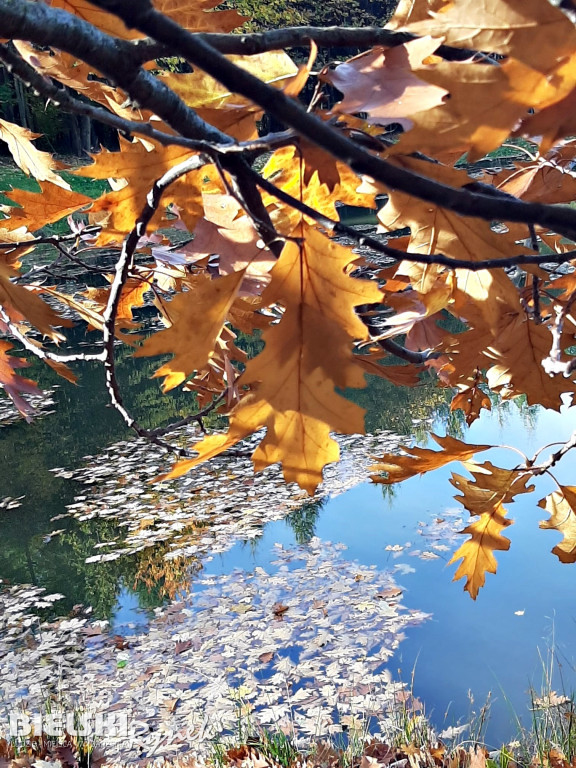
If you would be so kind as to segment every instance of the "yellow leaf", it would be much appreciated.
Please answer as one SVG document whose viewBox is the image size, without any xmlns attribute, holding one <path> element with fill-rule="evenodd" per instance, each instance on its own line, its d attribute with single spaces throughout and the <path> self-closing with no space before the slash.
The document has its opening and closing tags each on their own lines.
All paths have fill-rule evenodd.
<svg viewBox="0 0 576 768">
<path fill-rule="evenodd" d="M 40 151 L 33 145 L 31 140 L 37 138 L 41 134 L 35 134 L 27 129 L 14 124 L 0 118 L 0 138 L 7 143 L 11 154 L 17 164 L 28 176 L 32 175 L 37 181 L 48 181 L 66 190 L 70 190 L 69 184 L 53 171 L 58 168 L 63 167 L 53 159 L 50 153 Z"/>
<path fill-rule="evenodd" d="M 543 529 L 553 529 L 559 531 L 563 537 L 561 542 L 551 550 L 563 563 L 576 563 L 576 487 L 570 486 L 560 486 L 559 489 L 538 502 L 538 506 L 546 510 L 550 515 L 550 519 L 540 522 L 539 527 Z"/>
<path fill-rule="evenodd" d="M 454 576 L 453 581 L 466 577 L 465 589 L 470 595 L 475 601 L 479 590 L 485 583 L 485 572 L 496 574 L 497 563 L 493 554 L 494 550 L 507 551 L 510 546 L 510 540 L 501 535 L 501 531 L 513 522 L 505 518 L 506 510 L 498 501 L 494 506 L 490 513 L 483 513 L 479 519 L 464 529 L 462 533 L 469 533 L 471 538 L 458 548 L 449 562 L 449 564 L 462 560 Z"/>
<path fill-rule="evenodd" d="M 487 372 L 487 380 L 490 388 L 506 399 L 525 394 L 530 405 L 539 404 L 552 409 L 559 410 L 562 404 L 562 394 L 573 389 L 573 384 L 561 375 L 550 376 L 543 368 L 542 362 L 549 355 L 552 344 L 552 335 L 549 329 L 543 324 L 538 325 L 528 319 L 524 312 L 520 310 L 503 316 L 492 343 L 483 353 L 493 363 Z"/>
<path fill-rule="evenodd" d="M 188 0 L 155 0 L 154 5 L 157 10 L 169 16 L 184 28 L 194 32 L 229 32 L 241 25 L 248 18 L 241 15 L 235 10 L 212 10 L 221 3 L 217 0 L 196 0 L 192 2 Z"/>
<path fill-rule="evenodd" d="M 185 381 L 193 372 L 203 368 L 213 351 L 224 321 L 235 298 L 243 278 L 243 271 L 213 280 L 198 276 L 190 278 L 187 284 L 189 291 L 177 294 L 167 306 L 172 324 L 170 328 L 157 332 L 148 338 L 135 353 L 135 357 L 150 356 L 170 353 L 174 354 L 173 359 L 159 368 L 153 377 L 165 377 L 163 391 L 168 391 Z"/>
<path fill-rule="evenodd" d="M 95 26 L 104 32 L 113 36 L 128 40 L 131 40 L 143 36 L 140 32 L 129 30 L 117 16 L 94 7 L 95 6 L 85 0 L 52 0 L 51 7 L 60 8 L 74 15 Z"/>
<path fill-rule="evenodd" d="M 432 11 L 438 11 L 450 4 L 451 0 L 400 0 L 395 12 L 387 25 L 388 28 L 397 29 L 404 27 L 408 23 L 429 19 Z"/>
<path fill-rule="evenodd" d="M 155 181 L 174 165 L 185 160 L 195 154 L 184 148 L 175 146 L 146 148 L 141 142 L 130 142 L 120 137 L 120 152 L 103 151 L 94 157 L 95 162 L 76 171 L 77 175 L 90 178 L 125 179 L 127 183 L 119 189 L 105 194 L 92 203 L 91 215 L 104 212 L 109 213 L 106 230 L 100 237 L 99 244 L 120 239 L 131 230 L 141 211 L 148 193 Z M 187 226 L 192 229 L 202 214 L 202 192 L 211 190 L 211 184 L 205 180 L 217 177 L 214 167 L 210 166 L 189 173 L 170 186 L 163 198 L 162 205 L 152 221 L 157 221 L 163 214 L 168 203 L 176 203 Z"/>
<path fill-rule="evenodd" d="M 491 445 L 482 445 L 468 444 L 450 436 L 441 437 L 433 434 L 430 436 L 442 447 L 441 451 L 415 447 L 409 448 L 401 447 L 408 455 L 385 454 L 372 469 L 379 472 L 386 472 L 389 477 L 385 478 L 378 475 L 371 476 L 372 480 L 377 483 L 390 484 L 402 481 L 411 477 L 436 469 L 453 461 L 463 461 L 469 459 L 476 453 L 490 449 Z"/>
<path fill-rule="evenodd" d="M 495 502 L 510 503 L 516 494 L 533 492 L 535 486 L 527 484 L 531 478 L 530 472 L 504 469 L 497 467 L 488 461 L 481 464 L 471 461 L 465 461 L 464 466 L 472 475 L 474 479 L 472 480 L 452 472 L 451 484 L 462 494 L 454 497 L 472 514 L 479 515 L 491 510 Z"/>
<path fill-rule="evenodd" d="M 188 74 L 167 73 L 162 75 L 160 79 L 184 100 L 190 107 L 215 108 L 225 108 L 251 104 L 250 100 L 232 93 L 210 75 L 199 70 Z M 239 67 L 263 81 L 274 85 L 282 83 L 293 78 L 298 75 L 298 67 L 284 51 L 273 51 L 249 56 L 231 55 L 226 57 Z"/>
<path fill-rule="evenodd" d="M 570 80 L 566 82 L 563 90 L 556 82 L 551 83 L 546 75 L 518 61 L 511 59 L 499 65 L 452 62 L 444 62 L 415 70 L 415 76 L 435 87 L 449 93 L 449 99 L 432 109 L 423 110 L 411 115 L 414 127 L 403 134 L 393 151 L 408 154 L 414 151 L 436 153 L 448 149 L 456 148 L 463 152 L 467 150 L 471 163 L 500 146 L 516 126 L 520 118 L 527 116 L 529 108 L 536 108 L 561 99 L 570 88 Z"/>
<path fill-rule="evenodd" d="M 207 437 L 194 447 L 199 454 L 197 458 L 177 463 L 167 477 L 176 477 L 234 444 L 261 427 L 267 427 L 267 434 L 252 456 L 256 472 L 275 462 L 282 462 L 285 481 L 295 482 L 312 494 L 321 480 L 323 466 L 339 458 L 339 446 L 330 436 L 331 430 L 347 434 L 363 432 L 363 409 L 335 392 L 335 388 L 365 387 L 363 371 L 352 352 L 354 340 L 367 337 L 367 330 L 353 310 L 356 305 L 378 301 L 382 295 L 375 284 L 349 277 L 344 271 L 355 257 L 351 251 L 331 241 L 313 229 L 303 228 L 305 239 L 301 248 L 294 242 L 287 243 L 272 273 L 272 280 L 263 295 L 263 304 L 280 303 L 286 308 L 282 319 L 264 332 L 265 350 L 248 363 L 239 383 L 252 389 L 231 413 L 229 434 Z"/>
<path fill-rule="evenodd" d="M 384 228 L 389 231 L 407 226 L 411 229 L 409 249 L 417 253 L 432 254 L 441 253 L 447 256 L 476 262 L 491 258 L 502 258 L 527 251 L 516 243 L 513 234 L 497 234 L 492 231 L 489 222 L 469 217 L 462 217 L 447 209 L 417 200 L 403 193 L 391 189 L 389 202 L 380 210 L 378 217 Z M 479 315 L 488 328 L 495 331 L 503 316 L 512 311 L 520 311 L 520 303 L 517 289 L 504 272 L 483 270 L 473 272 L 463 269 L 455 269 L 456 285 L 452 293 L 460 317 L 476 319 Z M 465 172 L 403 156 L 394 160 L 403 167 L 453 187 L 460 187 L 470 181 Z M 435 265 L 421 265 L 414 264 L 401 266 L 397 274 L 408 274 L 415 290 L 423 294 L 437 289 L 437 276 L 446 270 Z"/>
<path fill-rule="evenodd" d="M 34 285 L 25 286 L 14 283 L 0 270 L 0 304 L 14 323 L 27 322 L 36 328 L 44 335 L 56 342 L 61 341 L 64 337 L 55 328 L 62 326 L 71 327 L 72 322 L 61 317 L 46 303 L 38 295 L 43 289 Z"/>
</svg>

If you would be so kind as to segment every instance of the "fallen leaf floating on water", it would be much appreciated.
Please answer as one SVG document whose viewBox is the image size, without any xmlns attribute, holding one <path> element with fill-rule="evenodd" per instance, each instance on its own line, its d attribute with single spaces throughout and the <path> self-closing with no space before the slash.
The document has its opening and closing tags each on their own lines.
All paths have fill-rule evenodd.
<svg viewBox="0 0 576 768">
<path fill-rule="evenodd" d="M 376 598 L 378 593 L 399 589 L 392 574 L 345 559 L 342 546 L 314 539 L 305 547 L 274 547 L 274 560 L 266 571 L 258 566 L 251 572 L 236 572 L 222 576 L 203 573 L 198 576 L 199 590 L 154 611 L 147 634 L 131 635 L 129 648 L 119 652 L 110 642 L 101 621 L 92 623 L 84 615 L 50 623 L 37 619 L 35 604 L 57 599 L 38 588 L 0 590 L 0 653 L 11 658 L 9 670 L 4 670 L 5 706 L 20 708 L 24 689 L 40 685 L 46 694 L 82 690 L 86 701 L 97 701 L 101 713 L 125 712 L 132 721 L 145 721 L 151 730 L 137 741 L 123 738 L 110 745 L 109 761 L 126 764 L 136 761 L 142 748 L 150 749 L 159 735 L 182 733 L 202 758 L 206 756 L 215 738 L 236 726 L 238 707 L 249 701 L 252 719 L 265 727 L 290 727 L 299 738 L 317 735 L 319 721 L 333 733 L 341 732 L 344 723 L 359 723 L 358 710 L 388 712 L 403 686 L 393 682 L 385 666 L 396 650 L 406 628 L 425 620 L 425 614 Z M 39 623 L 38 644 L 28 648 L 25 642 L 30 621 Z M 284 607 L 290 602 L 290 609 L 282 623 L 271 620 L 276 603 Z M 177 738 L 166 741 L 166 756 L 178 755 L 183 746 Z M 252 610 L 241 615 L 230 610 L 242 600 L 249 600 Z M 195 653 L 176 653 L 177 644 L 191 643 Z M 324 611 L 312 609 L 320 589 L 323 595 Z M 391 717 L 382 714 L 383 728 L 393 725 Z"/>
</svg>

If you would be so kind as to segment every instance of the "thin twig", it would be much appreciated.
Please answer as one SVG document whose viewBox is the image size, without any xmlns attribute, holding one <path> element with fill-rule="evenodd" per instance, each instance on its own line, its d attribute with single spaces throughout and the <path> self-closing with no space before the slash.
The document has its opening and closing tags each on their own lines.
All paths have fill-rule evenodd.
<svg viewBox="0 0 576 768">
<path fill-rule="evenodd" d="M 366 246 L 399 262 L 405 261 L 426 264 L 436 264 L 453 269 L 460 268 L 474 272 L 484 270 L 500 269 L 509 267 L 534 264 L 538 265 L 547 264 L 561 264 L 571 261 L 576 258 L 576 250 L 567 252 L 563 254 L 522 254 L 506 258 L 486 259 L 479 261 L 474 261 L 449 257 L 439 253 L 429 254 L 422 254 L 396 249 L 384 243 L 379 240 L 356 230 L 317 211 L 274 185 L 251 169 L 253 175 L 258 185 L 267 192 L 313 219 L 326 228 L 331 230 L 336 234 L 345 235 L 351 238 L 359 245 Z"/>
<path fill-rule="evenodd" d="M 155 182 L 147 196 L 146 203 L 133 228 L 125 240 L 115 270 L 115 275 L 111 286 L 107 304 L 103 314 L 103 332 L 105 380 L 111 403 L 121 416 L 126 424 L 139 435 L 147 439 L 168 451 L 176 453 L 181 456 L 189 455 L 186 450 L 161 440 L 157 432 L 143 428 L 129 412 L 124 404 L 116 374 L 116 368 L 114 352 L 114 335 L 116 318 L 123 288 L 129 275 L 132 261 L 140 240 L 145 235 L 148 225 L 158 208 L 164 193 L 169 186 L 184 175 L 203 166 L 209 162 L 209 158 L 199 155 L 188 159 L 173 167 Z"/>
<path fill-rule="evenodd" d="M 65 355 L 57 354 L 49 352 L 33 343 L 25 334 L 21 333 L 17 327 L 11 320 L 4 307 L 0 304 L 0 318 L 8 328 L 10 335 L 20 342 L 24 348 L 43 361 L 66 364 L 79 361 L 104 361 L 104 352 L 96 353 L 77 353 Z"/>
<path fill-rule="evenodd" d="M 89 117 L 91 119 L 112 127 L 128 137 L 134 135 L 142 135 L 164 146 L 179 146 L 213 156 L 230 153 L 249 154 L 257 154 L 267 152 L 294 142 L 294 133 L 290 131 L 270 134 L 264 138 L 232 144 L 228 143 L 214 143 L 202 140 L 196 140 L 164 132 L 154 128 L 149 122 L 130 120 L 121 117 L 104 108 L 74 97 L 62 85 L 56 85 L 53 80 L 41 74 L 8 46 L 0 43 L 0 61 L 28 87 L 33 88 L 38 94 L 64 111 Z"/>
<path fill-rule="evenodd" d="M 377 27 L 330 27 L 300 26 L 254 33 L 204 33 L 199 35 L 206 43 L 223 54 L 255 55 L 261 53 L 295 47 L 309 47 L 313 41 L 320 47 L 347 48 L 370 48 L 376 45 L 382 45 L 390 48 L 399 46 L 417 38 L 413 34 Z M 155 40 L 150 38 L 146 40 L 139 40 L 134 43 L 132 56 L 134 63 L 141 64 L 168 55 L 173 55 L 173 51 Z M 450 61 L 467 61 L 477 55 L 479 51 L 446 45 L 439 45 L 434 54 Z"/>
<path fill-rule="evenodd" d="M 529 464 L 532 474 L 539 475 L 544 473 L 559 462 L 570 450 L 576 447 L 576 429 L 572 434 L 568 441 L 565 442 L 559 450 L 552 454 L 550 456 L 546 461 L 539 465 L 532 466 L 532 462 L 534 462 L 540 452 L 538 452 Z"/>
</svg>

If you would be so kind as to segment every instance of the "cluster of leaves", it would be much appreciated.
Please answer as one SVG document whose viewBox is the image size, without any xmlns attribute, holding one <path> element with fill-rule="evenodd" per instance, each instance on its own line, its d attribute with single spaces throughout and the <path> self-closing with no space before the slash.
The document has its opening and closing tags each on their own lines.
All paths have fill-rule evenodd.
<svg viewBox="0 0 576 768">
<path fill-rule="evenodd" d="M 164 430 L 145 430 L 125 408 L 115 372 L 115 341 L 135 346 L 135 356 L 171 356 L 156 371 L 165 392 L 179 386 L 195 394 L 199 409 L 189 420 L 214 410 L 230 415 L 228 432 L 206 436 L 163 477 L 177 477 L 263 428 L 267 431 L 252 455 L 256 470 L 281 462 L 285 479 L 314 494 L 326 463 L 338 461 L 339 449 L 329 433 L 363 433 L 364 412 L 340 392 L 364 386 L 364 373 L 377 374 L 400 386 L 414 386 L 425 372 L 456 391 L 452 403 L 472 423 L 491 403 L 488 393 L 558 409 L 575 388 L 576 212 L 568 205 L 575 197 L 576 30 L 570 1 L 560 9 L 545 0 L 402 0 L 386 28 L 290 28 L 254 34 L 233 34 L 246 20 L 235 9 L 213 10 L 214 2 L 87 0 L 0 0 L 3 37 L 0 59 L 28 87 L 65 110 L 95 119 L 119 131 L 119 152 L 100 151 L 76 176 L 108 180 L 111 188 L 94 200 L 71 190 L 57 160 L 35 148 L 33 133 L 1 119 L 0 133 L 18 165 L 40 183 L 41 193 L 13 189 L 0 230 L 0 331 L 73 382 L 72 362 L 94 360 L 103 363 L 111 401 L 131 427 L 165 447 Z M 413 448 L 403 457 L 385 456 L 379 467 L 393 483 L 454 460 L 463 460 L 475 479 L 452 476 L 461 500 L 476 520 L 464 531 L 471 536 L 456 554 L 469 593 L 475 597 L 487 571 L 495 571 L 494 551 L 510 547 L 502 532 L 509 524 L 504 504 L 533 488 L 529 480 L 550 470 L 576 443 L 576 435 L 545 461 L 526 457 L 512 470 L 468 462 L 486 448 L 440 438 L 441 452 Z M 540 503 L 551 515 L 542 527 L 557 528 L 565 538 L 554 550 L 563 562 L 576 562 L 576 488 L 561 486 Z M 51 283 L 93 248 L 117 249 L 115 274 L 102 274 L 99 288 L 65 290 Z M 16 372 L 26 363 L 10 355 L 11 342 L 0 341 L 0 382 L 27 418 L 32 414 L 23 396 L 36 392 L 36 385 Z M 321 71 L 312 102 L 306 108 L 297 99 L 309 78 L 318 50 L 338 46 L 367 47 L 366 53 Z M 395 239 L 369 237 L 338 222 L 340 204 L 375 208 L 376 194 L 388 196 L 378 215 L 381 230 Z M 75 319 L 101 332 L 102 350 L 92 353 L 54 351 Z M 512 138 L 525 138 L 513 167 L 490 175 L 474 164 Z M 22 274 L 21 259 L 40 242 L 53 245 L 58 255 L 45 273 Z M 152 302 L 161 323 L 147 339 L 140 336 L 134 310 Z M 250 357 L 235 344 L 237 331 L 262 338 L 265 349 Z M 258 138 L 258 123 L 265 111 L 285 125 L 287 130 Z M 309 63 L 297 67 L 281 48 L 309 46 Z M 186 72 L 163 71 L 161 63 L 174 55 L 187 62 Z M 43 228 L 66 218 L 70 231 L 50 237 Z M 342 99 L 328 110 L 323 94 L 337 88 Z M 369 244 L 373 259 L 360 259 L 352 247 Z M 398 140 L 386 138 L 391 124 L 404 128 Z"/>
</svg>

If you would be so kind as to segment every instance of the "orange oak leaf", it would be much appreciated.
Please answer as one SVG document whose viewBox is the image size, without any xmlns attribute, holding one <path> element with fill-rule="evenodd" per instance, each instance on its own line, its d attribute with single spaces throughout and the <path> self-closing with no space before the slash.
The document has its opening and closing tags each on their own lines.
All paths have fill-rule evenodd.
<svg viewBox="0 0 576 768">
<path fill-rule="evenodd" d="M 183 391 L 195 391 L 199 409 L 205 408 L 216 397 L 218 397 L 224 390 L 226 394 L 226 409 L 230 410 L 237 404 L 240 398 L 240 392 L 237 385 L 238 373 L 232 362 L 233 360 L 238 362 L 245 363 L 248 356 L 233 343 L 236 338 L 235 333 L 225 325 L 221 331 L 216 341 L 214 349 L 205 366 L 183 385 Z"/>
<path fill-rule="evenodd" d="M 136 31 L 127 29 L 123 22 L 115 15 L 99 9 L 86 0 L 51 0 L 51 5 L 56 8 L 61 8 L 95 26 L 105 33 L 128 40 L 134 39 L 138 37 L 142 37 L 142 34 Z"/>
<path fill-rule="evenodd" d="M 308 176 L 306 162 L 315 163 L 319 156 L 315 153 L 309 153 L 305 145 L 301 156 L 294 147 L 286 147 L 274 152 L 263 169 L 262 174 L 278 187 L 322 213 L 333 219 L 338 219 L 336 202 L 371 208 L 375 208 L 375 198 L 377 191 L 373 186 L 367 192 L 361 191 L 361 179 L 344 163 L 336 162 L 335 167 L 319 170 L 311 163 Z M 277 207 L 271 210 L 271 216 L 277 229 L 286 235 L 290 235 L 302 220 L 302 215 L 296 210 L 283 205 L 279 206 L 274 196 L 265 194 L 263 198 L 265 205 Z M 335 173 L 339 180 L 335 184 Z M 303 184 L 305 177 L 309 181 Z"/>
<path fill-rule="evenodd" d="M 520 473 L 516 471 L 500 469 L 489 462 L 480 465 L 469 461 L 465 465 L 473 477 L 473 481 L 455 473 L 452 474 L 451 482 L 463 495 L 455 497 L 474 515 L 479 515 L 479 519 L 467 526 L 461 533 L 470 534 L 470 538 L 456 550 L 448 564 L 462 560 L 454 576 L 454 581 L 466 578 L 464 588 L 475 601 L 481 587 L 485 585 L 485 573 L 496 573 L 497 567 L 494 551 L 507 551 L 510 546 L 510 540 L 501 535 L 503 529 L 511 525 L 513 521 L 506 518 L 507 511 L 503 505 L 513 500 L 514 496 L 520 493 L 532 492 L 535 487 L 526 485 L 531 476 L 529 472 Z"/>
<path fill-rule="evenodd" d="M 410 448 L 402 447 L 407 455 L 386 454 L 371 468 L 375 471 L 388 473 L 386 479 L 380 475 L 372 475 L 371 479 L 375 482 L 385 484 L 400 482 L 411 477 L 436 469 L 453 461 L 463 461 L 469 459 L 476 453 L 490 449 L 493 446 L 468 444 L 450 436 L 441 437 L 431 433 L 432 438 L 443 450 L 435 451 L 430 449 L 415 447 Z"/>
<path fill-rule="evenodd" d="M 562 563 L 576 563 L 576 487 L 570 486 L 559 486 L 559 490 L 553 492 L 538 502 L 538 506 L 544 509 L 550 514 L 550 518 L 540 522 L 539 527 L 543 529 L 551 529 L 559 531 L 564 538 L 552 549 L 552 553 L 556 555 Z"/>
<path fill-rule="evenodd" d="M 238 11 L 230 9 L 226 10 L 214 10 L 219 4 L 218 0 L 197 0 L 193 3 L 188 0 L 155 0 L 154 5 L 157 10 L 167 15 L 184 28 L 194 32 L 231 32 L 249 18 L 241 15 Z"/>
<path fill-rule="evenodd" d="M 367 112 L 371 122 L 382 124 L 396 122 L 408 129 L 413 123 L 406 119 L 414 113 L 432 109 L 441 104 L 449 91 L 427 83 L 414 74 L 414 70 L 422 66 L 424 60 L 436 50 L 441 41 L 430 38 L 422 38 L 391 49 L 376 48 L 337 66 L 335 70 L 329 72 L 323 77 L 344 94 L 344 99 L 335 106 L 336 111 L 350 113 Z"/>
<path fill-rule="evenodd" d="M 400 386 L 415 386 L 420 382 L 419 373 L 424 370 L 423 366 L 405 365 L 382 365 L 383 359 L 393 359 L 384 353 L 379 348 L 375 348 L 369 355 L 357 355 L 356 362 L 362 366 L 366 373 L 378 376 L 386 379 Z"/>
<path fill-rule="evenodd" d="M 426 317 L 421 321 L 414 324 L 407 334 L 405 341 L 405 345 L 408 350 L 421 351 L 438 348 L 444 340 L 450 334 L 445 329 L 438 325 L 438 320 L 442 319 L 442 313 L 436 313 L 436 314 Z"/>
<path fill-rule="evenodd" d="M 7 193 L 10 199 L 22 207 L 10 209 L 10 218 L 2 222 L 3 227 L 11 230 L 25 226 L 32 232 L 60 220 L 92 203 L 92 199 L 81 194 L 59 188 L 53 185 L 40 185 L 42 192 L 36 193 L 18 189 L 11 190 Z"/>
<path fill-rule="evenodd" d="M 182 147 L 156 147 L 152 144 L 145 145 L 139 141 L 130 142 L 120 137 L 120 152 L 103 151 L 94 157 L 95 162 L 76 171 L 77 175 L 91 178 L 125 180 L 126 184 L 121 184 L 114 190 L 103 195 L 93 202 L 90 215 L 108 213 L 105 230 L 100 237 L 99 244 L 120 239 L 131 230 L 143 207 L 147 194 L 154 182 L 164 174 L 169 168 L 195 154 Z M 171 185 L 164 197 L 162 206 L 153 219 L 155 223 L 161 218 L 168 204 L 176 203 L 187 226 L 192 230 L 202 214 L 202 192 L 214 188 L 211 179 L 219 178 L 213 166 L 207 166 L 191 172 Z"/>
<path fill-rule="evenodd" d="M 388 203 L 379 211 L 378 218 L 385 230 L 390 231 L 409 225 L 411 231 L 409 249 L 417 253 L 433 254 L 438 253 L 451 257 L 473 261 L 480 261 L 490 258 L 503 258 L 515 253 L 527 251 L 521 246 L 516 245 L 515 238 L 511 233 L 495 233 L 488 222 L 468 217 L 462 217 L 445 208 L 422 202 L 391 189 Z M 479 319 L 491 329 L 496 330 L 502 317 L 510 312 L 520 310 L 520 302 L 517 288 L 504 272 L 483 270 L 473 272 L 463 269 L 455 269 L 456 283 L 451 293 L 459 316 L 470 319 Z M 402 157 L 395 160 L 401 166 L 454 187 L 460 187 L 470 180 L 465 172 L 407 157 Z M 398 271 L 398 275 L 407 274 L 410 278 L 414 289 L 422 295 L 436 289 L 438 276 L 445 271 L 436 265 L 403 264 Z"/>
<path fill-rule="evenodd" d="M 37 47 L 25 41 L 19 40 L 13 43 L 22 57 L 40 73 L 60 82 L 61 84 L 73 89 L 94 100 L 105 103 L 104 94 L 114 92 L 113 88 L 104 84 L 99 80 L 90 77 L 94 69 L 70 54 L 60 50 L 42 51 Z"/>
<path fill-rule="evenodd" d="M 14 346 L 1 338 L 0 341 L 0 385 L 11 399 L 22 416 L 30 423 L 35 409 L 21 396 L 24 394 L 39 395 L 41 392 L 32 380 L 19 376 L 15 371 L 19 368 L 27 367 L 30 364 L 24 359 L 12 357 L 6 353 Z"/>
<path fill-rule="evenodd" d="M 69 307 L 88 324 L 88 330 L 102 330 L 104 323 L 103 316 L 108 300 L 110 288 L 89 288 L 77 294 L 73 295 L 48 286 L 42 286 L 42 292 L 56 299 L 60 303 Z M 151 290 L 150 275 L 129 278 L 124 285 L 118 305 L 115 327 L 115 335 L 126 343 L 134 345 L 141 337 L 134 334 L 128 335 L 122 330 L 135 330 L 138 326 L 133 317 L 132 308 L 144 306 L 146 293 Z M 107 280 L 112 281 L 112 277 L 108 276 Z"/>
<path fill-rule="evenodd" d="M 42 334 L 56 343 L 64 339 L 63 335 L 55 329 L 59 327 L 70 327 L 74 323 L 59 316 L 38 294 L 43 292 L 43 288 L 35 285 L 24 286 L 12 282 L 2 269 L 0 269 L 0 304 L 4 309 L 12 322 L 18 324 L 26 322 L 33 326 Z"/>
<path fill-rule="evenodd" d="M 229 433 L 205 438 L 193 448 L 200 454 L 196 459 L 180 461 L 166 477 L 177 477 L 198 464 L 216 455 L 261 427 L 267 427 L 267 433 L 252 456 L 256 472 L 276 462 L 282 463 L 285 482 L 296 482 L 312 495 L 321 480 L 323 466 L 339 458 L 339 446 L 330 436 L 330 432 L 363 433 L 363 409 L 338 394 L 334 388 L 365 387 L 363 371 L 352 351 L 354 340 L 367 337 L 367 330 L 354 311 L 354 306 L 378 301 L 381 295 L 377 286 L 370 282 L 349 277 L 345 269 L 355 257 L 352 251 L 333 242 L 313 229 L 305 228 L 305 241 L 300 247 L 294 242 L 287 243 L 272 273 L 272 281 L 262 296 L 263 304 L 280 303 L 286 308 L 281 320 L 264 331 L 265 350 L 247 364 L 239 385 L 252 388 L 231 414 Z"/>
<path fill-rule="evenodd" d="M 564 98 L 526 118 L 515 132 L 515 135 L 534 137 L 538 137 L 541 152 L 546 152 L 563 138 L 574 135 L 576 131 L 576 85 Z"/>
<path fill-rule="evenodd" d="M 414 74 L 426 82 L 448 92 L 450 96 L 439 106 L 418 112 L 411 117 L 414 127 L 402 135 L 393 151 L 407 154 L 417 150 L 428 153 L 437 153 L 456 148 L 463 152 L 468 150 L 468 158 L 472 162 L 500 146 L 510 134 L 522 117 L 527 116 L 529 108 L 535 108 L 560 99 L 570 86 L 568 81 L 563 91 L 556 83 L 552 84 L 544 74 L 512 58 L 497 66 L 480 63 L 443 62 L 416 70 Z"/>
<path fill-rule="evenodd" d="M 576 51 L 576 31 L 571 21 L 561 11 L 546 0 L 485 0 L 473 4 L 465 0 L 454 0 L 445 7 L 431 13 L 432 18 L 408 24 L 406 30 L 416 35 L 430 35 L 434 37 L 444 37 L 447 44 L 476 50 L 493 52 L 512 57 L 547 75 L 556 68 L 559 62 Z"/>
<path fill-rule="evenodd" d="M 497 176 L 492 177 L 492 182 L 498 189 L 522 199 L 527 202 L 556 203 L 567 203 L 576 199 L 576 178 L 569 171 L 544 158 L 540 158 L 538 162 L 508 171 L 503 172 Z"/>
<path fill-rule="evenodd" d="M 188 291 L 176 295 L 166 307 L 171 323 L 169 328 L 158 332 L 149 337 L 135 353 L 136 357 L 170 354 L 175 356 L 155 372 L 154 377 L 164 377 L 163 391 L 168 391 L 182 383 L 195 371 L 203 369 L 214 350 L 216 342 L 229 310 L 236 296 L 243 278 L 243 271 L 213 280 L 202 276 L 191 277 L 187 282 Z"/>
<path fill-rule="evenodd" d="M 530 472 L 504 469 L 494 465 L 489 461 L 479 464 L 473 461 L 464 461 L 464 467 L 472 474 L 474 481 L 452 472 L 451 484 L 461 492 L 461 496 L 454 496 L 471 514 L 479 515 L 490 510 L 496 496 L 504 503 L 510 503 L 518 493 L 528 493 L 534 490 L 534 485 L 527 485 L 531 478 Z"/>
<path fill-rule="evenodd" d="M 234 10 L 212 11 L 218 3 L 211 0 L 195 0 L 194 4 L 185 0 L 155 0 L 154 5 L 156 9 L 175 20 L 183 27 L 194 32 L 230 32 L 248 19 Z M 142 33 L 127 28 L 117 16 L 95 7 L 85 0 L 50 0 L 53 7 L 61 8 L 94 25 L 107 34 L 127 40 L 132 40 L 143 37 Z"/>
<path fill-rule="evenodd" d="M 195 258 L 214 254 L 218 255 L 218 271 L 224 275 L 243 270 L 245 277 L 240 295 L 248 295 L 261 292 L 263 286 L 269 282 L 269 273 L 277 260 L 266 247 L 255 230 L 252 220 L 242 212 L 240 204 L 229 195 L 212 194 L 203 196 L 205 215 L 194 230 L 194 239 L 183 251 Z"/>
<path fill-rule="evenodd" d="M 525 393 L 529 404 L 540 404 L 548 408 L 559 410 L 562 404 L 562 395 L 571 390 L 571 383 L 561 375 L 551 376 L 544 370 L 542 363 L 549 355 L 552 344 L 552 334 L 544 324 L 537 325 L 529 320 L 524 311 L 510 312 L 503 318 L 493 341 L 484 354 L 492 363 L 486 374 L 489 387 L 506 400 Z"/>
<path fill-rule="evenodd" d="M 462 388 L 459 392 L 454 395 L 450 404 L 450 410 L 452 411 L 460 409 L 464 412 L 467 424 L 470 426 L 480 415 L 482 409 L 490 411 L 492 407 L 490 399 L 482 389 L 481 389 L 476 382 L 470 386 Z"/>
<path fill-rule="evenodd" d="M 251 104 L 249 100 L 236 94 L 233 94 L 214 78 L 200 70 L 185 74 L 166 73 L 160 78 L 191 107 L 214 108 L 218 109 L 243 106 Z M 298 67 L 284 51 L 274 51 L 250 56 L 229 55 L 227 58 L 242 69 L 247 71 L 267 83 L 278 85 L 284 82 L 289 81 L 298 75 Z"/>
</svg>

